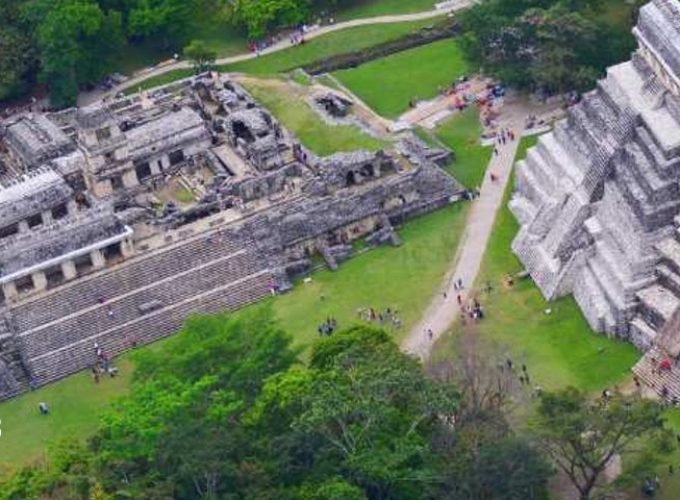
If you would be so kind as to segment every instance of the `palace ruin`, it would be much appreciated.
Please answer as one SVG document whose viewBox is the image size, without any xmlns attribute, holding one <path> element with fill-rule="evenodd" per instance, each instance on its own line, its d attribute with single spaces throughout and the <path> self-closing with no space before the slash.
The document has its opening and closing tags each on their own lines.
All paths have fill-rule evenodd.
<svg viewBox="0 0 680 500">
<path fill-rule="evenodd" d="M 6 398 L 95 364 L 95 344 L 112 355 L 176 332 L 189 313 L 234 310 L 290 287 L 292 278 L 310 271 L 312 254 L 320 253 L 331 269 L 352 253 L 351 241 L 366 237 L 368 244 L 399 243 L 392 225 L 456 201 L 462 188 L 439 167 L 449 153 L 431 148 L 409 133 L 385 151 L 360 151 L 319 158 L 305 148 L 240 86 L 226 75 L 210 73 L 129 97 L 54 113 L 25 113 L 0 123 L 0 398 Z"/>
</svg>

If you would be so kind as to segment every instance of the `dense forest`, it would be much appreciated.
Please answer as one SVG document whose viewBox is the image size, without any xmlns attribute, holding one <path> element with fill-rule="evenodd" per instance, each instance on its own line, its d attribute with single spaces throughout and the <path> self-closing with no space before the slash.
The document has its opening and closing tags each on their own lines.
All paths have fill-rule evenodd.
<svg viewBox="0 0 680 500">
<path fill-rule="evenodd" d="M 131 393 L 105 415 L 97 433 L 85 444 L 63 442 L 49 451 L 47 460 L 21 469 L 0 482 L 0 499 L 204 499 L 349 500 L 422 499 L 547 500 L 548 481 L 557 466 L 574 472 L 574 483 L 586 500 L 612 454 L 624 453 L 632 442 L 656 443 L 655 436 L 663 437 L 659 404 L 614 394 L 605 402 L 592 400 L 574 389 L 541 395 L 532 432 L 515 432 L 507 411 L 530 400 L 526 387 L 517 382 L 517 372 L 502 362 L 489 364 L 475 355 L 475 345 L 461 348 L 461 360 L 443 363 L 426 372 L 417 360 L 403 354 L 385 331 L 361 324 L 319 339 L 305 355 L 291 345 L 291 337 L 281 329 L 268 308 L 261 307 L 234 317 L 225 315 L 192 317 L 180 333 L 156 349 L 139 351 Z M 645 459 L 647 471 L 655 462 Z"/>
</svg>

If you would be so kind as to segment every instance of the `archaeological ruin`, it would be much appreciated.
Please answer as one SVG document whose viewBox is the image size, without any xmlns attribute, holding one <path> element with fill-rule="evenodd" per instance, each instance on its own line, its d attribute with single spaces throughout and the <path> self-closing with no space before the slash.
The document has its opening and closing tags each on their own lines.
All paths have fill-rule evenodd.
<svg viewBox="0 0 680 500">
<path fill-rule="evenodd" d="M 461 187 L 440 168 L 448 153 L 428 146 L 408 132 L 382 152 L 355 151 L 320 158 L 304 147 L 228 75 L 209 73 L 127 97 L 58 112 L 20 114 L 0 123 L 0 398 L 6 398 L 94 365 L 96 348 L 113 355 L 176 332 L 189 313 L 235 310 L 269 295 L 288 291 L 294 278 L 310 271 L 313 255 L 321 255 L 331 269 L 353 254 L 353 241 L 364 237 L 369 245 L 400 244 L 393 227 L 409 218 L 444 206 L 459 198 Z"/>
<path fill-rule="evenodd" d="M 540 141 L 517 166 L 516 187 L 510 206 L 522 227 L 511 246 L 547 299 L 572 294 L 593 329 L 631 342 L 647 353 L 634 369 L 636 374 L 663 396 L 680 398 L 680 379 L 672 372 L 661 374 L 654 366 L 665 356 L 676 360 L 680 354 L 680 140 L 680 3 L 675 0 L 653 0 L 642 8 L 634 32 L 639 44 L 630 61 L 609 68 L 595 90 L 584 95 L 581 102 L 571 108 L 566 119 Z"/>
</svg>

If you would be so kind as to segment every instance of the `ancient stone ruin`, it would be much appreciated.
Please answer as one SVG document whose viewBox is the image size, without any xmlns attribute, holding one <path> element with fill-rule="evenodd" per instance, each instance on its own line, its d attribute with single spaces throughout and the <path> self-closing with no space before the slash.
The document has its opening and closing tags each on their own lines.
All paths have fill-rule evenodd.
<svg viewBox="0 0 680 500">
<path fill-rule="evenodd" d="M 27 113 L 5 120 L 0 125 L 0 397 L 5 398 L 93 365 L 99 348 L 112 355 L 176 332 L 189 313 L 235 310 L 271 294 L 288 290 L 294 277 L 310 271 L 313 254 L 320 254 L 331 268 L 352 255 L 352 241 L 365 237 L 370 245 L 400 243 L 393 226 L 413 216 L 445 206 L 458 198 L 462 188 L 434 162 L 447 154 L 430 148 L 413 136 L 407 136 L 386 151 L 360 151 L 319 158 L 307 150 L 238 84 L 225 75 L 210 73 L 122 99 L 54 113 Z"/>
<path fill-rule="evenodd" d="M 680 320 L 670 321 L 680 315 L 680 215 L 680 54 L 680 4 L 675 0 L 654 0 L 642 8 L 634 32 L 639 44 L 630 61 L 609 68 L 606 77 L 575 106 L 570 109 L 567 119 L 557 125 L 554 131 L 542 137 L 517 168 L 516 191 L 509 206 L 522 226 L 512 246 L 546 298 L 550 299 L 568 294 L 573 295 L 593 329 L 631 342 L 648 353 L 636 369 L 636 373 L 666 397 L 673 392 L 680 398 L 680 383 L 673 389 L 656 379 L 650 366 L 665 356 L 677 358 L 680 353 Z"/>
</svg>

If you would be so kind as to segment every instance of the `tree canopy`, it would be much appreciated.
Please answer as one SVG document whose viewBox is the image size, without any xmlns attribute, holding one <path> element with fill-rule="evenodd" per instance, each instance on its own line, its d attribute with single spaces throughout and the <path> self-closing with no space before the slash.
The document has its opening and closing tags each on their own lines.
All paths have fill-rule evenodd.
<svg viewBox="0 0 680 500">
<path fill-rule="evenodd" d="M 626 59 L 635 46 L 634 39 L 630 32 L 633 22 L 633 14 L 623 23 L 614 21 L 606 15 L 604 0 L 486 0 L 461 15 L 464 34 L 462 40 L 467 57 L 473 64 L 481 64 L 483 69 L 505 82 L 518 88 L 544 92 L 549 94 L 591 88 L 606 67 Z"/>
<path fill-rule="evenodd" d="M 543 449 L 556 465 L 566 474 L 580 494 L 581 500 L 588 500 L 592 494 L 606 468 L 614 458 L 631 451 L 635 446 L 656 436 L 663 439 L 665 435 L 662 416 L 662 407 L 655 401 L 642 399 L 638 396 L 625 396 L 619 393 L 605 394 L 601 400 L 593 401 L 586 394 L 573 388 L 568 388 L 561 391 L 542 394 L 534 424 L 537 436 Z"/>
<path fill-rule="evenodd" d="M 527 441 L 511 436 L 506 425 L 502 440 L 492 433 L 472 446 L 462 437 L 471 418 L 461 418 L 465 401 L 453 380 L 429 377 L 416 360 L 404 354 L 384 331 L 359 325 L 319 341 L 312 348 L 309 363 L 301 363 L 288 335 L 281 330 L 266 307 L 233 318 L 225 315 L 192 317 L 179 334 L 160 349 L 138 353 L 132 391 L 104 417 L 98 433 L 86 444 L 62 443 L 51 450 L 48 462 L 24 468 L 0 484 L 0 499 L 62 498 L 79 499 L 102 498 L 241 498 L 329 500 L 450 498 L 450 484 L 474 476 L 475 488 L 467 498 L 492 499 L 543 498 L 525 495 L 544 492 L 547 478 L 545 463 Z M 451 457 L 457 457 L 459 467 L 451 468 Z"/>
</svg>

